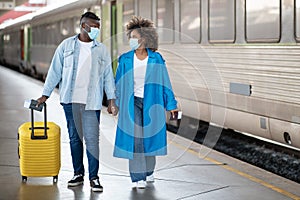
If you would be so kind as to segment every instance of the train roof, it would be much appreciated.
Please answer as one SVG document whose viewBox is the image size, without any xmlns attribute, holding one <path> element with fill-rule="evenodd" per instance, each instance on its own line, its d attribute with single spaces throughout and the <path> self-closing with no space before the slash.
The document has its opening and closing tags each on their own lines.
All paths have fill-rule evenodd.
<svg viewBox="0 0 300 200">
<path fill-rule="evenodd" d="M 17 18 L 4 23 L 0 24 L 0 30 L 16 25 L 20 24 L 25 23 L 31 20 L 35 13 L 30 13 L 26 14 L 22 16 Z"/>
<path fill-rule="evenodd" d="M 47 13 L 52 13 L 54 11 L 61 12 L 60 10 L 65 6 L 69 5 L 68 6 L 74 3 L 79 2 L 79 0 L 71 0 L 67 1 L 61 1 L 60 3 L 56 3 L 51 5 L 38 10 L 34 13 L 36 13 L 34 17 L 39 17 L 49 14 Z"/>
<path fill-rule="evenodd" d="M 87 7 L 91 5 L 96 5 L 98 1 L 100 4 L 100 0 L 87 0 L 83 1 L 77 0 L 72 0 L 63 3 L 59 5 L 53 5 L 53 7 L 50 7 L 43 9 L 38 10 L 33 18 L 33 20 L 40 18 L 47 17 L 54 15 L 58 15 L 66 12 L 67 11 L 82 7 Z"/>
<path fill-rule="evenodd" d="M 48 17 L 50 15 L 62 13 L 66 10 L 72 8 L 72 7 L 76 7 L 84 5 L 90 5 L 94 4 L 99 1 L 97 0 L 89 0 L 85 1 L 75 0 L 71 0 L 67 1 L 62 1 L 59 3 L 54 4 L 40 9 L 34 12 L 26 14 L 22 16 L 2 24 L 0 24 L 0 30 L 7 28 L 12 27 L 16 25 L 25 24 L 32 20 L 44 17 Z"/>
</svg>

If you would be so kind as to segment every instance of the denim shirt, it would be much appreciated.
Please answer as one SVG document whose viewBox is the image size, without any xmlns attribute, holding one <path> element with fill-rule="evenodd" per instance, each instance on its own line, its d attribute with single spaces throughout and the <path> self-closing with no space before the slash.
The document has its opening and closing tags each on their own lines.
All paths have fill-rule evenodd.
<svg viewBox="0 0 300 200">
<path fill-rule="evenodd" d="M 47 76 L 44 86 L 43 95 L 47 96 L 49 97 L 56 86 L 59 85 L 60 102 L 65 104 L 72 103 L 72 99 L 76 77 L 77 70 L 78 66 L 79 50 L 80 50 L 78 39 L 78 35 L 71 37 L 64 40 L 57 48 L 54 54 Z M 104 88 L 108 99 L 115 99 L 115 86 L 113 74 L 111 64 L 111 59 L 109 54 L 104 45 L 94 39 L 91 51 L 92 53 L 92 62 L 90 78 L 88 89 L 88 93 L 86 106 L 86 110 L 99 110 L 102 108 L 103 92 Z"/>
</svg>

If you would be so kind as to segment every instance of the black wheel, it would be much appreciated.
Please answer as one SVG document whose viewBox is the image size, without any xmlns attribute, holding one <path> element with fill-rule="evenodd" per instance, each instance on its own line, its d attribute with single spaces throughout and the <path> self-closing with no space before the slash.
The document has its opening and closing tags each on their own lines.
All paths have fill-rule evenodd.
<svg viewBox="0 0 300 200">
<path fill-rule="evenodd" d="M 58 176 L 53 176 L 53 182 L 56 183 L 57 183 L 58 180 Z"/>
<path fill-rule="evenodd" d="M 22 182 L 25 183 L 27 182 L 27 177 L 26 176 L 22 176 Z"/>
</svg>

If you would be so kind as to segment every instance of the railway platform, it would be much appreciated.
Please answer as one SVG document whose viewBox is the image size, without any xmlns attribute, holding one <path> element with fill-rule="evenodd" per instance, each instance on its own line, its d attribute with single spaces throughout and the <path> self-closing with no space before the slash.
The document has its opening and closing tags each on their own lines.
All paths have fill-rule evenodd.
<svg viewBox="0 0 300 200">
<path fill-rule="evenodd" d="M 61 127 L 61 167 L 57 183 L 53 183 L 52 177 L 44 177 L 38 178 L 28 177 L 27 183 L 22 183 L 19 167 L 17 134 L 19 125 L 30 120 L 30 113 L 28 109 L 23 107 L 25 99 L 39 98 L 44 83 L 0 66 L 0 196 L 0 200 L 31 200 L 84 199 L 135 200 L 139 199 L 148 200 L 194 200 L 198 199 L 235 200 L 250 200 L 254 199 L 267 200 L 277 200 L 300 199 L 300 184 L 283 178 L 200 145 L 172 133 L 168 133 L 168 155 L 163 157 L 157 157 L 157 165 L 155 173 L 155 183 L 147 185 L 146 189 L 132 189 L 128 169 L 128 160 L 119 159 L 112 156 L 117 118 L 107 114 L 105 107 L 101 113 L 100 138 L 100 181 L 104 188 L 102 193 L 91 192 L 87 175 L 83 186 L 67 188 L 67 182 L 73 175 L 67 130 L 63 110 L 59 102 L 59 97 L 56 90 L 48 101 L 48 121 L 53 121 Z M 36 113 L 36 120 L 43 120 L 43 113 Z M 85 156 L 85 166 L 87 166 L 87 161 Z M 207 152 L 205 155 L 198 152 Z"/>
</svg>

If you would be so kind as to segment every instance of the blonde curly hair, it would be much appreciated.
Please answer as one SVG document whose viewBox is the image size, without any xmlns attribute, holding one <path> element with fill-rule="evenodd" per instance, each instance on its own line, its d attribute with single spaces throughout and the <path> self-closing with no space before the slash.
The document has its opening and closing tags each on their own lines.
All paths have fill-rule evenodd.
<svg viewBox="0 0 300 200">
<path fill-rule="evenodd" d="M 130 38 L 131 32 L 136 29 L 141 36 L 141 37 L 145 39 L 145 47 L 151 49 L 154 53 L 158 48 L 158 34 L 155 27 L 153 22 L 151 20 L 144 18 L 143 18 L 140 16 L 133 16 L 126 26 L 126 30 L 128 38 Z"/>
</svg>

